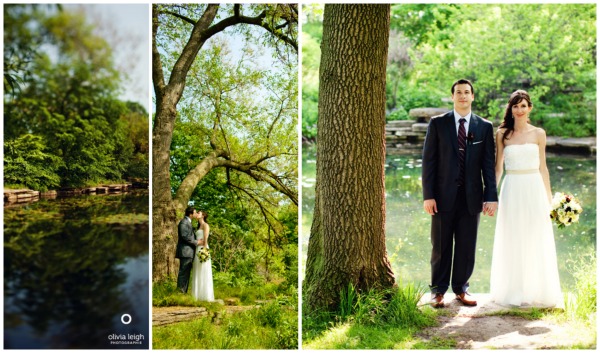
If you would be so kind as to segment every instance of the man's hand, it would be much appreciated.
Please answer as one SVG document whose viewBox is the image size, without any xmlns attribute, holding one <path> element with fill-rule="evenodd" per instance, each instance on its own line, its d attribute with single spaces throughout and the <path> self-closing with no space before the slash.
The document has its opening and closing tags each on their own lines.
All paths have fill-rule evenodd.
<svg viewBox="0 0 600 353">
<path fill-rule="evenodd" d="M 483 207 L 483 213 L 484 215 L 493 216 L 497 210 L 498 204 L 498 202 L 484 202 Z"/>
<path fill-rule="evenodd" d="M 437 207 L 437 205 L 435 199 L 427 199 L 429 200 L 424 200 L 424 209 L 428 214 L 432 215 L 432 216 L 438 212 Z"/>
</svg>

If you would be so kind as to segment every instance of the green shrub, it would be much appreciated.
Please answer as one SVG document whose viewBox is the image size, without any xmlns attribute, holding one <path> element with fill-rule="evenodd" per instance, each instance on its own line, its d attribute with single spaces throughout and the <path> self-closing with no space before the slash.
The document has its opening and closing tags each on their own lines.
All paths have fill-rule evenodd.
<svg viewBox="0 0 600 353">
<path fill-rule="evenodd" d="M 48 152 L 42 137 L 30 134 L 26 134 L 4 143 L 4 180 L 5 184 L 9 184 L 22 185 L 28 188 L 38 191 L 46 191 L 60 186 L 60 178 L 57 171 L 63 163 L 60 158 Z"/>
</svg>

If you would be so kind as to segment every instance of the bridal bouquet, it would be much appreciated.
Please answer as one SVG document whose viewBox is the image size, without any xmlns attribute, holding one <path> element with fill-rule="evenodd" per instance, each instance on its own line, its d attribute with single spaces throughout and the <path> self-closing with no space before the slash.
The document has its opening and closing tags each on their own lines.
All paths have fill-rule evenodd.
<svg viewBox="0 0 600 353">
<path fill-rule="evenodd" d="M 550 215 L 551 219 L 557 224 L 559 229 L 569 226 L 573 223 L 578 223 L 579 217 L 583 210 L 578 200 L 573 195 L 560 192 L 556 192 L 552 201 L 552 209 Z"/>
<path fill-rule="evenodd" d="M 198 250 L 197 255 L 197 256 L 199 260 L 201 263 L 205 262 L 210 259 L 210 254 L 208 248 L 204 247 L 202 247 Z"/>
</svg>

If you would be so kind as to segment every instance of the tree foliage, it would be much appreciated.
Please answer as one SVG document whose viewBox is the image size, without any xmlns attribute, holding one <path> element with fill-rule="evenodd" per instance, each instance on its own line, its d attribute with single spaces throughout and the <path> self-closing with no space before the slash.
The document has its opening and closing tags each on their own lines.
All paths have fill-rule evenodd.
<svg viewBox="0 0 600 353">
<path fill-rule="evenodd" d="M 392 8 L 390 47 L 388 62 L 387 95 L 388 119 L 408 119 L 409 109 L 431 106 L 451 108 L 442 99 L 450 96 L 449 88 L 453 82 L 462 77 L 470 79 L 475 85 L 475 99 L 473 109 L 483 116 L 495 122 L 500 122 L 509 95 L 516 89 L 525 89 L 532 95 L 534 106 L 531 119 L 534 124 L 544 127 L 549 135 L 568 136 L 595 136 L 596 104 L 596 6 L 592 4 L 395 4 Z M 310 91 L 303 92 L 303 135 L 310 136 L 315 132 L 304 121 L 316 121 L 316 112 L 309 110 L 318 93 Z M 317 29 L 321 24 L 318 16 L 308 16 L 303 35 L 310 38 L 304 42 L 318 41 Z M 308 56 L 318 56 L 318 47 L 309 44 L 302 60 L 310 63 Z M 315 70 L 309 65 L 303 74 L 311 88 Z"/>
<path fill-rule="evenodd" d="M 36 147 L 60 161 L 57 165 L 40 166 L 44 171 L 38 170 L 41 174 L 56 173 L 59 178 L 58 186 L 66 187 L 90 185 L 105 181 L 119 181 L 126 177 L 148 177 L 147 113 L 139 104 L 122 102 L 118 98 L 120 87 L 120 74 L 113 67 L 111 48 L 103 38 L 97 36 L 82 14 L 65 11 L 43 11 L 39 8 L 20 5 L 6 5 L 5 10 L 5 38 L 14 38 L 17 44 L 5 47 L 5 66 L 7 58 L 15 69 L 8 74 L 15 77 L 12 82 L 15 89 L 5 95 L 5 140 L 10 143 L 29 133 L 38 137 Z M 15 51 L 28 44 L 30 50 L 20 57 L 16 56 Z M 24 180 L 19 183 L 36 189 L 36 185 Z M 17 169 L 5 159 L 9 172 Z M 19 179 L 19 174 L 15 173 L 6 176 L 15 180 Z M 18 158 L 28 158 L 22 155 Z"/>
<path fill-rule="evenodd" d="M 45 191 L 59 186 L 60 179 L 56 171 L 62 162 L 58 157 L 46 152 L 46 148 L 40 136 L 25 134 L 13 140 L 4 142 L 4 181 L 5 185 L 21 185 L 30 187 L 36 190 Z"/>
<path fill-rule="evenodd" d="M 297 5 L 237 5 L 176 4 L 153 6 L 153 78 L 157 107 L 153 130 L 153 149 L 154 247 L 160 256 L 154 256 L 155 279 L 165 278 L 175 267 L 173 262 L 175 234 L 170 238 L 176 219 L 176 211 L 181 217 L 184 208 L 191 202 L 209 213 L 212 234 L 210 244 L 215 246 L 214 262 L 219 270 L 236 272 L 238 277 L 247 279 L 259 272 L 268 278 L 271 272 L 286 273 L 277 269 L 288 246 L 289 229 L 286 223 L 297 208 L 297 53 Z"/>
</svg>

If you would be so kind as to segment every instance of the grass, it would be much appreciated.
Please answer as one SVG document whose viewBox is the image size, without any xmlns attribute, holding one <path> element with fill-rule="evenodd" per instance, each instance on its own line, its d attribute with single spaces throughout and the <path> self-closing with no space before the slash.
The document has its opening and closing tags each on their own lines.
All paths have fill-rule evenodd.
<svg viewBox="0 0 600 353">
<path fill-rule="evenodd" d="M 297 334 L 298 327 L 297 308 L 274 301 L 262 307 L 250 310 L 233 315 L 225 315 L 220 323 L 214 323 L 210 317 L 204 317 L 200 319 L 165 326 L 153 327 L 153 349 L 220 349 L 224 350 L 237 349 L 296 349 L 298 345 Z"/>
<path fill-rule="evenodd" d="M 427 306 L 418 308 L 418 301 L 424 293 L 424 289 L 408 284 L 392 291 L 370 291 L 366 293 L 357 293 L 351 285 L 340 293 L 340 303 L 338 309 L 332 312 L 303 310 L 303 349 L 456 349 L 457 341 L 455 337 L 433 337 L 429 340 L 425 341 L 416 335 L 423 328 L 436 325 L 435 316 L 452 315 L 446 310 L 434 310 Z M 578 337 L 596 338 L 596 257 L 594 252 L 580 256 L 576 256 L 569 264 L 571 272 L 576 279 L 576 283 L 571 292 L 565 294 L 565 309 L 539 308 L 514 308 L 484 314 L 481 316 L 508 316 L 519 317 L 529 321 L 542 320 L 554 321 L 561 325 L 568 325 Z M 595 349 L 595 343 L 578 343 L 569 346 L 553 347 L 557 349 Z"/>
<path fill-rule="evenodd" d="M 597 280 L 596 276 L 597 262 L 595 250 L 588 253 L 567 262 L 576 280 L 576 284 L 573 292 L 565 294 L 565 314 L 568 320 L 583 322 L 596 327 L 596 316 Z"/>
<path fill-rule="evenodd" d="M 418 342 L 411 347 L 414 349 L 425 349 L 429 350 L 434 349 L 455 349 L 457 344 L 456 340 L 452 338 L 447 338 L 433 337 L 431 340 L 427 341 Z"/>
<path fill-rule="evenodd" d="M 420 310 L 418 306 L 418 301 L 424 293 L 423 289 L 410 284 L 390 290 L 372 290 L 366 293 L 359 293 L 350 285 L 340 293 L 341 297 L 339 308 L 336 312 L 310 311 L 306 307 L 303 311 L 303 349 L 409 349 L 415 340 L 414 335 L 419 329 L 437 324 L 434 318 L 436 314 L 433 309 L 426 307 Z"/>
<path fill-rule="evenodd" d="M 206 307 L 210 313 L 220 312 L 223 320 L 215 320 L 212 314 L 199 319 L 153 328 L 153 349 L 298 349 L 298 306 L 297 289 L 276 283 L 250 284 L 236 281 L 237 286 L 232 286 L 226 283 L 218 282 L 219 275 L 215 275 L 215 298 L 240 298 L 240 304 L 256 306 L 255 300 L 264 301 L 260 307 L 233 314 L 227 314 L 224 306 L 215 302 L 203 302 L 194 300 L 191 295 L 180 293 L 176 287 L 176 279 L 171 279 L 153 283 L 153 306 L 175 306 Z"/>
</svg>

